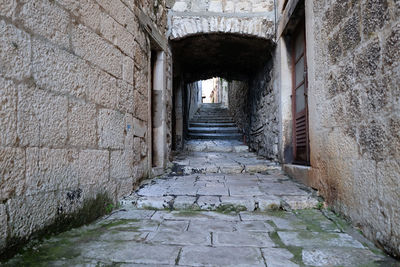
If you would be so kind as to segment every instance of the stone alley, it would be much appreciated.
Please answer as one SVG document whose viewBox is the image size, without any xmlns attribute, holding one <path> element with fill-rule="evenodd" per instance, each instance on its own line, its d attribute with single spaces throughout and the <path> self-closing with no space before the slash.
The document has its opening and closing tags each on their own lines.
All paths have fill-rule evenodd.
<svg viewBox="0 0 400 267">
<path fill-rule="evenodd" d="M 311 266 L 400 267 L 400 0 L 0 0 L 0 266 L 11 266 Z"/>
<path fill-rule="evenodd" d="M 284 174 L 276 164 L 258 157 L 254 154 L 246 151 L 246 146 L 236 141 L 203 141 L 193 140 L 189 149 L 177 156 L 168 172 L 156 178 L 143 181 L 139 189 L 121 201 L 122 206 L 111 214 L 89 225 L 47 238 L 40 242 L 33 242 L 20 254 L 5 264 L 5 266 L 221 266 L 265 266 L 269 267 L 320 266 L 399 266 L 398 262 L 387 256 L 346 222 L 324 207 L 315 191 L 294 181 Z M 237 149 L 241 152 L 222 152 Z"/>
</svg>

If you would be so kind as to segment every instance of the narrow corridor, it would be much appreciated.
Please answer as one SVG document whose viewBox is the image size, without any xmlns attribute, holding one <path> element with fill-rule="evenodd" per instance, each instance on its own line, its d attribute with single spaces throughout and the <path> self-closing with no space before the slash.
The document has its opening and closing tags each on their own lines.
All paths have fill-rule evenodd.
<svg viewBox="0 0 400 267">
<path fill-rule="evenodd" d="M 186 151 L 178 156 L 166 174 L 143 182 L 138 190 L 121 201 L 122 207 L 118 210 L 92 224 L 57 235 L 40 243 L 33 244 L 8 262 L 5 266 L 204 266 L 286 266 L 397 266 L 395 262 L 375 247 L 353 228 L 330 211 L 323 208 L 313 190 L 295 182 L 281 172 L 280 167 L 247 151 L 246 146 L 237 141 L 198 141 L 192 140 Z"/>
</svg>

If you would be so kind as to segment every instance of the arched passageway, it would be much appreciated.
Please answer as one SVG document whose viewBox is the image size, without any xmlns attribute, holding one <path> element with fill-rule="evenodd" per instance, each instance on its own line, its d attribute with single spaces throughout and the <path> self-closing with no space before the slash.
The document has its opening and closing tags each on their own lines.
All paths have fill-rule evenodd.
<svg viewBox="0 0 400 267">
<path fill-rule="evenodd" d="M 278 104 L 273 87 L 273 60 L 272 56 L 275 46 L 273 40 L 236 34 L 220 34 L 200 34 L 171 41 L 174 64 L 174 142 L 174 148 L 178 150 L 184 148 L 184 140 L 188 138 L 190 123 L 193 117 L 208 116 L 208 120 L 215 126 L 213 132 L 217 131 L 218 126 L 225 126 L 214 122 L 231 122 L 222 108 L 220 112 L 221 118 L 209 118 L 210 111 L 205 110 L 194 116 L 202 101 L 198 92 L 202 90 L 198 81 L 220 76 L 221 88 L 227 94 L 225 106 L 239 130 L 235 130 L 232 125 L 225 125 L 231 128 L 224 131 L 234 131 L 240 133 L 241 137 L 235 138 L 246 142 L 250 147 L 269 159 L 276 160 L 278 152 L 277 111 Z M 219 139 L 232 139 L 229 134 L 224 136 L 221 132 Z"/>
</svg>

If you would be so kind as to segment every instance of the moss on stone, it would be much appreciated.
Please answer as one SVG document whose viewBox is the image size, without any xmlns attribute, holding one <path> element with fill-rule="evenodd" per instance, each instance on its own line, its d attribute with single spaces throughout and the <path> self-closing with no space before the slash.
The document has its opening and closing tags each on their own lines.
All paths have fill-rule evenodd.
<svg viewBox="0 0 400 267">
<path fill-rule="evenodd" d="M 181 216 L 189 216 L 187 217 L 198 215 L 200 211 L 201 210 L 182 210 L 178 212 L 178 215 Z"/>
<path fill-rule="evenodd" d="M 295 263 L 299 264 L 300 266 L 304 266 L 304 264 L 302 260 L 302 253 L 303 249 L 301 247 L 289 246 L 287 247 L 286 247 L 293 255 L 294 257 L 291 259 L 289 259 Z"/>
<path fill-rule="evenodd" d="M 279 209 L 277 210 L 271 210 L 266 212 L 264 212 L 268 215 L 276 217 L 283 218 L 287 217 L 289 213 L 286 211 Z"/>
<path fill-rule="evenodd" d="M 21 251 L 32 249 L 36 241 L 28 243 L 31 240 L 39 240 L 47 239 L 56 234 L 91 223 L 102 216 L 111 212 L 110 205 L 116 208 L 114 201 L 105 193 L 98 193 L 95 198 L 86 200 L 80 209 L 70 214 L 61 214 L 56 217 L 52 223 L 40 230 L 34 233 L 28 239 L 12 237 L 7 240 L 7 249 L 0 253 L 0 263 L 5 261 Z M 27 256 L 30 256 L 28 252 Z"/>
<path fill-rule="evenodd" d="M 300 247 L 290 246 L 286 246 L 281 240 L 277 232 L 270 232 L 269 235 L 271 239 L 278 247 L 286 249 L 290 251 L 294 256 L 292 259 L 289 259 L 295 263 L 299 264 L 300 266 L 304 266 L 303 262 L 302 261 L 302 248 Z"/>
<path fill-rule="evenodd" d="M 246 207 L 242 205 L 225 204 L 223 205 L 219 205 L 221 206 L 217 207 L 216 211 L 220 213 L 226 214 L 233 213 L 238 213 L 244 211 L 248 210 L 247 209 Z"/>
</svg>

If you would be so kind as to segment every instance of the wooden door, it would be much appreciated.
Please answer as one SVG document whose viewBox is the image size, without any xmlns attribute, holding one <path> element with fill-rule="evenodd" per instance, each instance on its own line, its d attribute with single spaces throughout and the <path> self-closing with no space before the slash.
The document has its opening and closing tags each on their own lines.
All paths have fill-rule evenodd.
<svg viewBox="0 0 400 267">
<path fill-rule="evenodd" d="M 306 49 L 305 26 L 302 22 L 296 29 L 293 40 L 292 59 L 293 64 L 292 68 L 293 72 L 292 77 L 293 90 L 292 95 L 293 119 L 293 129 L 294 159 L 294 163 L 308 165 L 310 160 L 309 151 L 308 119 L 307 90 L 307 72 Z"/>
</svg>

